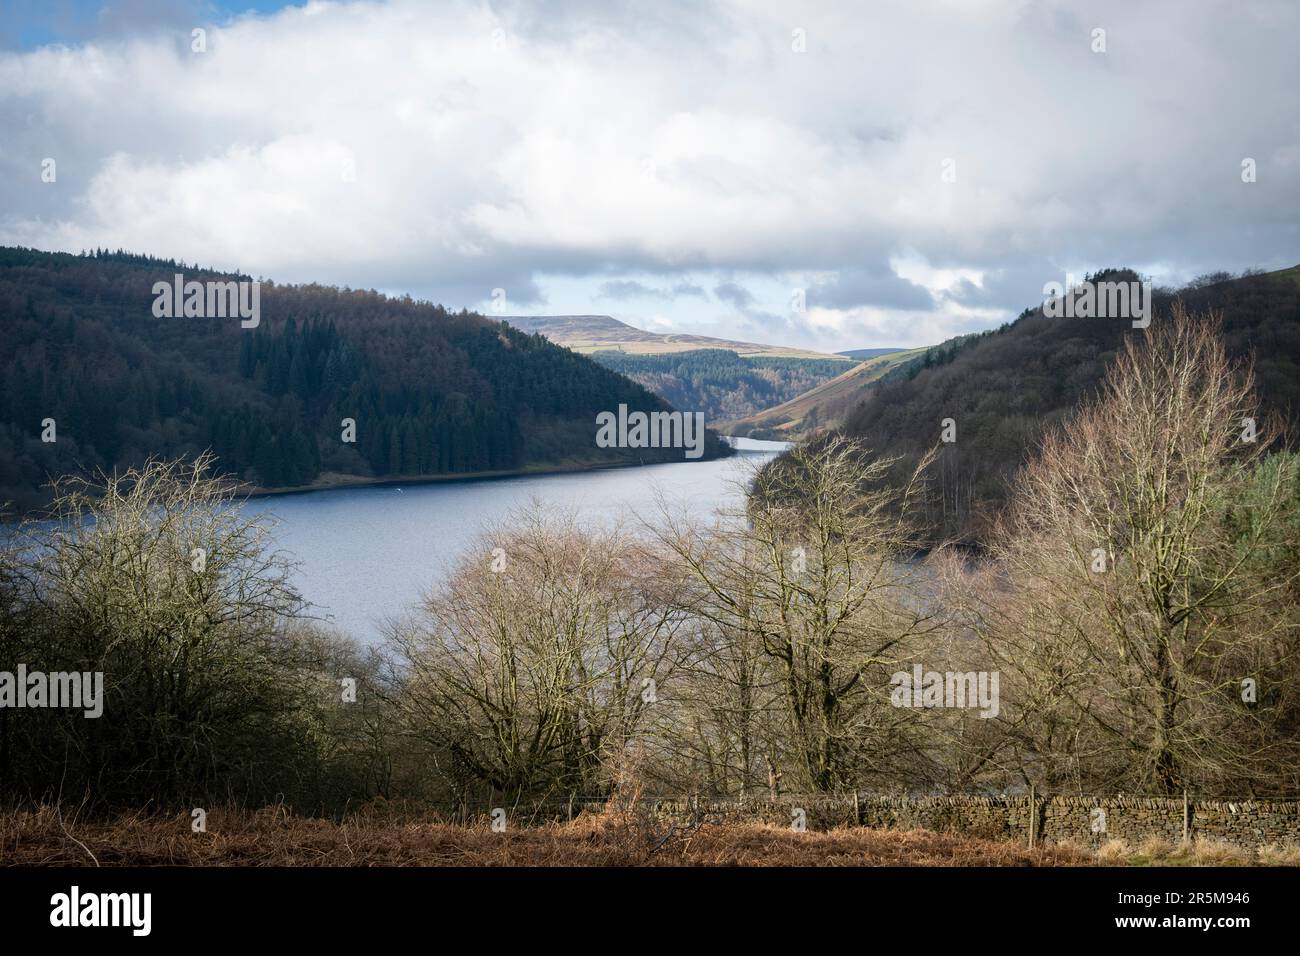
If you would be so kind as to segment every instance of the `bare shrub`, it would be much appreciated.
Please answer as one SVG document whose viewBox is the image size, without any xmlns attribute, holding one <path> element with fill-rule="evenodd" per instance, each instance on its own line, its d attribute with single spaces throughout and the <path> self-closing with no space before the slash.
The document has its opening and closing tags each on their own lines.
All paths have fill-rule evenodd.
<svg viewBox="0 0 1300 956">
<path fill-rule="evenodd" d="M 621 531 L 585 531 L 571 517 L 536 508 L 515 514 L 509 525 L 487 531 L 447 582 L 428 596 L 417 616 L 394 631 L 393 640 L 408 670 L 400 700 L 408 734 L 446 753 L 439 770 L 454 788 L 497 794 L 508 803 L 610 794 L 611 770 L 629 746 L 644 741 L 652 687 L 670 684 L 683 655 L 684 616 L 674 609 L 673 581 L 633 537 Z"/>
</svg>

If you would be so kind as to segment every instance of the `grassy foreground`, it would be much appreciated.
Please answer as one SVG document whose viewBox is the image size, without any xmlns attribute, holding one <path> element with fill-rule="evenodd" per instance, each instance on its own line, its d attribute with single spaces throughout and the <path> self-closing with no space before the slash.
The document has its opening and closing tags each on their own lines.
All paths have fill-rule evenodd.
<svg viewBox="0 0 1300 956">
<path fill-rule="evenodd" d="M 342 822 L 295 816 L 273 807 L 258 812 L 212 810 L 207 819 L 207 832 L 192 833 L 190 815 L 132 814 L 109 820 L 75 820 L 51 807 L 33 811 L 12 811 L 0 814 L 0 865 L 413 866 L 944 866 L 1237 865 L 1300 863 L 1300 850 L 1269 850 L 1256 854 L 1213 843 L 1178 848 L 1152 840 L 1135 850 L 1115 840 L 1096 851 L 1081 846 L 1055 845 L 1031 850 L 1022 845 L 927 831 L 897 831 L 860 828 L 798 833 L 768 825 L 707 823 L 695 828 L 671 828 L 617 813 L 584 814 L 574 821 L 493 832 L 488 825 L 466 826 L 361 813 Z"/>
</svg>

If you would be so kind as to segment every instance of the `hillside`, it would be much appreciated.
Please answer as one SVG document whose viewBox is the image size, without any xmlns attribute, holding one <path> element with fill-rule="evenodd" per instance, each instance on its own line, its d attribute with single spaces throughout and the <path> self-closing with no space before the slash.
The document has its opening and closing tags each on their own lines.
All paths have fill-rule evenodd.
<svg viewBox="0 0 1300 956">
<path fill-rule="evenodd" d="M 702 349 L 724 349 L 745 357 L 796 357 L 836 360 L 836 356 L 810 350 L 722 339 L 707 336 L 681 333 L 655 333 L 639 329 L 608 316 L 591 315 L 587 316 L 503 316 L 503 320 L 524 331 L 539 334 L 556 343 L 583 353 L 605 350 L 619 351 L 633 355 L 654 355 L 685 352 Z"/>
<path fill-rule="evenodd" d="M 862 392 L 843 425 L 844 432 L 885 453 L 903 456 L 902 469 L 938 443 L 942 419 L 951 418 L 956 422 L 957 442 L 941 445 L 934 472 L 934 497 L 928 517 L 933 534 L 977 542 L 1005 497 L 1008 482 L 1047 429 L 1060 423 L 1081 401 L 1092 395 L 1126 334 L 1137 334 L 1126 320 L 1045 318 L 1041 308 L 1028 309 L 1015 321 L 996 330 L 959 339 L 930 351 L 922 363 L 915 363 Z M 1300 267 L 1279 272 L 1232 278 L 1222 274 L 1207 277 L 1179 290 L 1155 290 L 1156 319 L 1180 296 L 1191 311 L 1223 310 L 1225 343 L 1233 356 L 1254 359 L 1258 390 L 1267 406 L 1293 421 L 1300 402 Z M 1134 273 L 1114 271 L 1095 278 L 1132 279 Z"/>
<path fill-rule="evenodd" d="M 454 313 L 427 303 L 317 285 L 261 284 L 260 325 L 245 330 L 238 318 L 157 318 L 153 313 L 155 281 L 240 279 L 163 260 L 106 251 L 82 256 L 0 247 L 0 500 L 24 508 L 39 504 L 49 475 L 137 466 L 151 456 L 191 455 L 211 447 L 224 471 L 259 489 L 312 486 L 345 480 L 381 480 L 681 459 L 683 450 L 596 448 L 595 415 L 625 404 L 635 411 L 668 407 L 640 385 L 545 339 L 471 313 Z M 730 454 L 728 446 L 710 433 L 704 457 Z M 354 442 L 344 439 L 343 419 L 355 421 Z"/>
<path fill-rule="evenodd" d="M 927 349 L 889 350 L 882 355 L 865 360 L 851 369 L 781 404 L 736 420 L 720 423 L 720 428 L 727 434 L 761 439 L 790 440 L 805 437 L 840 425 L 856 403 L 863 400 L 865 390 L 883 376 L 924 355 Z"/>
<path fill-rule="evenodd" d="M 742 418 L 787 401 L 840 374 L 853 363 L 829 356 L 818 358 L 763 356 L 742 357 L 733 351 L 722 349 L 701 349 L 691 351 L 649 355 L 630 354 L 619 351 L 597 351 L 589 354 L 592 359 L 628 377 L 651 390 L 676 408 L 703 411 L 710 425 L 726 419 Z"/>
</svg>

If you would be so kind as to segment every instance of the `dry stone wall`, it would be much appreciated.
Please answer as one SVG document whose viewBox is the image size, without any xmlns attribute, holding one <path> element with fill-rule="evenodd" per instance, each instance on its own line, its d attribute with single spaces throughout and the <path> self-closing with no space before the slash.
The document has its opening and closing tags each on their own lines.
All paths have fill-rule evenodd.
<svg viewBox="0 0 1300 956">
<path fill-rule="evenodd" d="M 674 815 L 698 812 L 715 821 L 760 822 L 790 827 L 800 815 L 808 831 L 855 825 L 891 829 L 922 829 L 960 833 L 995 840 L 1029 841 L 1031 826 L 1038 844 L 1069 840 L 1096 846 L 1114 838 L 1136 843 L 1155 836 L 1176 844 L 1184 838 L 1184 817 L 1190 838 L 1210 838 L 1250 848 L 1271 844 L 1300 844 L 1300 802 L 1189 800 L 1185 806 L 1182 798 L 1103 797 L 1091 798 L 1060 796 L 1036 798 L 1031 802 L 1029 797 L 987 797 L 965 796 L 922 798 L 851 795 L 841 796 L 780 797 L 777 801 L 709 802 L 662 801 L 657 806 L 660 813 Z"/>
</svg>

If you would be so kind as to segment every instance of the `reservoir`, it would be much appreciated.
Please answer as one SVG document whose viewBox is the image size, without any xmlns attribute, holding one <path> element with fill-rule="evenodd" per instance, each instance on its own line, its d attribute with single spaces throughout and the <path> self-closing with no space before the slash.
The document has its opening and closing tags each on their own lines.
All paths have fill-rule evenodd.
<svg viewBox="0 0 1300 956">
<path fill-rule="evenodd" d="M 582 524 L 653 521 L 657 514 L 656 491 L 675 508 L 686 508 L 691 515 L 706 519 L 721 509 L 740 506 L 745 483 L 752 471 L 788 447 L 786 443 L 730 438 L 739 454 L 727 459 L 506 478 L 334 489 L 249 499 L 248 510 L 274 517 L 276 544 L 299 564 L 294 581 L 315 615 L 366 644 L 378 642 L 386 619 L 408 612 L 431 586 L 443 580 L 484 529 L 535 501 L 575 513 Z"/>
</svg>

